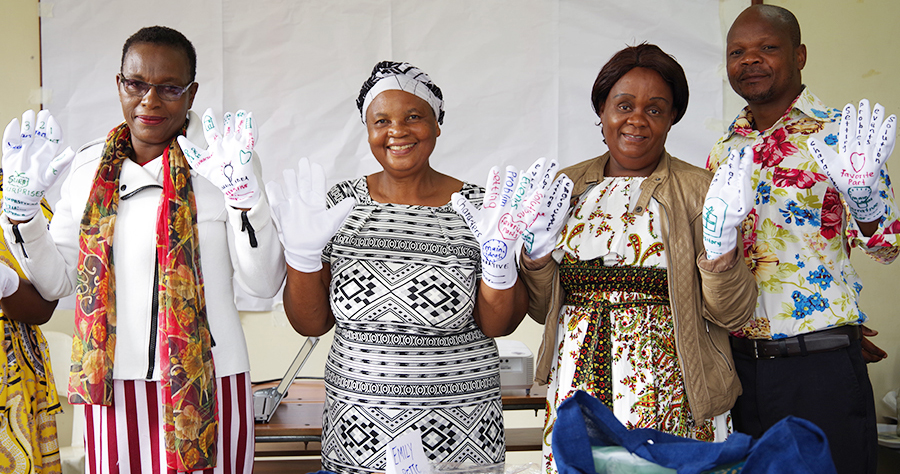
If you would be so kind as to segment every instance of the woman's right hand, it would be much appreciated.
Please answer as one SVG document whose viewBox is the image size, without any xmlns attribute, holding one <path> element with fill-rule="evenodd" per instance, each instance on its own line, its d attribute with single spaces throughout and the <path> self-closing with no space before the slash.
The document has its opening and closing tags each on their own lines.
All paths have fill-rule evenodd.
<svg viewBox="0 0 900 474">
<path fill-rule="evenodd" d="M 66 170 L 76 155 L 71 148 L 66 148 L 61 154 L 57 155 L 62 139 L 62 130 L 48 110 L 41 110 L 36 117 L 34 111 L 28 110 L 22 115 L 21 127 L 18 119 L 13 119 L 4 130 L 2 148 L 3 188 L 2 209 L 11 222 L 17 223 L 31 220 L 40 210 L 40 203 L 45 193 Z"/>
<path fill-rule="evenodd" d="M 326 205 L 326 183 L 324 171 L 321 165 L 310 163 L 307 158 L 300 158 L 299 163 L 299 173 L 290 168 L 283 171 L 284 187 L 273 181 L 267 183 L 266 190 L 279 238 L 285 250 L 285 258 L 288 265 L 298 271 L 308 273 L 316 272 L 322 269 L 321 253 L 356 204 L 352 198 L 347 198 L 328 209 Z"/>
<path fill-rule="evenodd" d="M 516 284 L 518 272 L 515 259 L 515 248 L 518 241 L 528 229 L 536 222 L 556 168 L 555 159 L 549 164 L 541 157 L 526 172 L 520 172 L 511 166 L 507 167 L 505 176 L 501 176 L 500 168 L 494 167 L 490 170 L 485 188 L 486 194 L 481 209 L 477 208 L 459 193 L 454 193 L 451 198 L 452 207 L 466 222 L 481 247 L 482 273 L 482 281 L 492 288 L 499 290 L 509 289 Z"/>
</svg>

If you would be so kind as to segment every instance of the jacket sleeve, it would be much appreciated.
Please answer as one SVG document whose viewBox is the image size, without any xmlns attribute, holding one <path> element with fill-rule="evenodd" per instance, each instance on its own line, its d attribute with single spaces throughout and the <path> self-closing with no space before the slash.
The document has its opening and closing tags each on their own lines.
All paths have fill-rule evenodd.
<svg viewBox="0 0 900 474">
<path fill-rule="evenodd" d="M 234 271 L 234 277 L 242 288 L 252 296 L 260 298 L 270 298 L 276 295 L 286 277 L 286 265 L 282 248 L 262 184 L 261 167 L 259 157 L 254 153 L 254 169 L 260 188 L 261 197 L 251 209 L 244 211 L 227 206 L 227 235 L 229 251 Z"/>
<path fill-rule="evenodd" d="M 526 286 L 529 296 L 529 302 L 528 313 L 531 318 L 540 324 L 544 324 L 548 313 L 550 309 L 554 279 L 557 278 L 558 263 L 551 258 L 549 262 L 543 268 L 536 270 L 529 270 L 522 264 L 519 274 Z"/>
<path fill-rule="evenodd" d="M 755 278 L 744 262 L 738 246 L 733 253 L 711 261 L 706 258 L 705 250 L 698 251 L 697 264 L 701 277 L 701 290 L 703 301 L 704 317 L 715 324 L 727 330 L 732 331 L 740 329 L 750 318 L 754 312 L 757 304 L 758 290 Z"/>
</svg>

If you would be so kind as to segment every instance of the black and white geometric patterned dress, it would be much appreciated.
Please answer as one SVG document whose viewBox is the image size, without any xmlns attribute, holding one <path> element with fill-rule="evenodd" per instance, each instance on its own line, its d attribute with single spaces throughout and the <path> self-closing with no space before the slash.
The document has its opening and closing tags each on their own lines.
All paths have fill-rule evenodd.
<svg viewBox="0 0 900 474">
<path fill-rule="evenodd" d="M 334 339 L 325 367 L 326 402 L 323 417 L 322 457 L 323 469 L 340 473 L 385 472 L 385 445 L 413 426 L 421 432 L 426 453 L 435 462 L 497 463 L 505 460 L 505 447 L 499 377 L 499 358 L 495 343 L 480 331 L 472 315 L 480 272 L 479 245 L 463 220 L 448 204 L 441 207 L 383 204 L 371 200 L 365 177 L 337 184 L 328 193 L 329 206 L 351 196 L 358 203 L 323 253 L 323 260 L 331 264 L 330 301 L 336 321 Z M 480 208 L 483 197 L 482 188 L 466 183 L 460 193 Z"/>
</svg>

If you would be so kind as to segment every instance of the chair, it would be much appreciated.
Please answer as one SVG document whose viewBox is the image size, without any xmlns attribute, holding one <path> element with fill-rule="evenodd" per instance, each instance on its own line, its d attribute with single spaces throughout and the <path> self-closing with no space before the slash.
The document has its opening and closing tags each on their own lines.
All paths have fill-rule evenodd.
<svg viewBox="0 0 900 474">
<path fill-rule="evenodd" d="M 44 331 L 43 333 L 48 343 L 54 379 L 59 396 L 63 401 L 67 396 L 67 388 L 72 346 L 72 337 L 64 333 L 55 331 Z M 71 442 L 70 446 L 60 447 L 60 455 L 63 474 L 82 474 L 84 470 L 85 453 L 84 446 L 84 409 L 82 405 L 71 405 L 73 418 Z"/>
</svg>

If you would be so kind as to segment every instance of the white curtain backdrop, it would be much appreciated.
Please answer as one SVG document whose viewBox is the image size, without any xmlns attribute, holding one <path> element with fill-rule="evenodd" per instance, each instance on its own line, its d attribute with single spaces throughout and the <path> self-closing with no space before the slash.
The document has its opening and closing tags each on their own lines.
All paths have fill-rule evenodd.
<svg viewBox="0 0 900 474">
<path fill-rule="evenodd" d="M 687 115 L 671 130 L 666 147 L 671 154 L 703 167 L 709 149 L 722 132 L 723 52 L 718 0 L 633 0 L 626 2 L 610 0 L 158 0 L 153 2 L 130 0 L 41 1 L 42 73 L 45 103 L 63 127 L 66 143 L 74 148 L 103 135 L 123 120 L 115 85 L 124 41 L 142 26 L 165 25 L 183 32 L 197 48 L 199 89 L 193 108 L 199 115 L 210 106 L 219 118 L 224 111 L 251 110 L 261 131 L 257 149 L 263 163 L 265 181 L 280 178 L 282 169 L 295 166 L 298 158 L 305 156 L 325 167 L 330 184 L 380 170 L 370 152 L 355 103 L 359 88 L 379 60 L 407 61 L 427 72 L 444 93 L 446 117 L 431 163 L 439 171 L 481 185 L 490 166 L 512 164 L 524 168 L 540 156 L 556 158 L 567 166 L 606 152 L 590 103 L 590 89 L 601 66 L 619 49 L 646 41 L 660 46 L 684 67 L 691 88 Z M 268 309 L 272 303 L 239 296 L 240 309 Z"/>
</svg>

